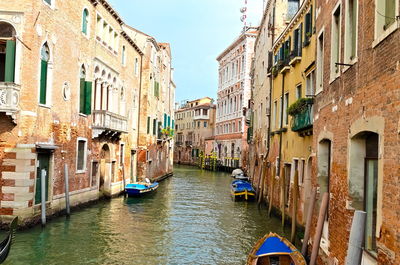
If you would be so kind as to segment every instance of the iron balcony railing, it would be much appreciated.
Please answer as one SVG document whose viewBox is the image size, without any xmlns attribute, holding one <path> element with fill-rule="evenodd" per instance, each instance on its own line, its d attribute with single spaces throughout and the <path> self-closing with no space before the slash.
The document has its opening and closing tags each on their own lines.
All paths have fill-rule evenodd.
<svg viewBox="0 0 400 265">
<path fill-rule="evenodd" d="M 306 104 L 303 110 L 293 116 L 292 124 L 291 129 L 292 127 L 292 131 L 298 132 L 304 130 L 312 128 L 313 124 L 313 106 L 311 103 L 307 103 L 309 104 Z"/>
<path fill-rule="evenodd" d="M 93 126 L 92 124 L 93 129 L 109 130 L 112 131 L 127 133 L 128 132 L 127 125 L 127 117 L 105 110 L 94 110 L 93 112 L 92 110 L 93 122 Z"/>
<path fill-rule="evenodd" d="M 20 91 L 20 85 L 14 83 L 6 82 L 0 82 L 0 112 L 6 112 L 7 114 L 11 114 L 16 112 L 19 111 Z"/>
</svg>

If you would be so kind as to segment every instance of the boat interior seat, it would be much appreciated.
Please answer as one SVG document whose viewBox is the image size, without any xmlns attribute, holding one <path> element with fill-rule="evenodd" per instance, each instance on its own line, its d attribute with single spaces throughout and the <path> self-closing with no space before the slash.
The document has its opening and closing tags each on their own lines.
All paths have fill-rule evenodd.
<svg viewBox="0 0 400 265">
<path fill-rule="evenodd" d="M 259 265 L 295 265 L 290 256 L 286 255 L 282 255 L 278 256 L 263 256 L 258 258 L 256 264 Z"/>
</svg>

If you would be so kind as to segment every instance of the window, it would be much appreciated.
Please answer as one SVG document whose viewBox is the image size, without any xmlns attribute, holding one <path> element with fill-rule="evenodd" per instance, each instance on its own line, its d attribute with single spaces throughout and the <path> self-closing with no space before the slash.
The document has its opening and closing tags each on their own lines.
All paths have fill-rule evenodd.
<svg viewBox="0 0 400 265">
<path fill-rule="evenodd" d="M 296 99 L 298 99 L 302 98 L 302 85 L 300 84 L 299 83 L 296 87 Z"/>
<path fill-rule="evenodd" d="M 86 8 L 83 10 L 82 23 L 82 32 L 86 35 L 88 35 L 88 29 L 89 17 L 89 13 L 87 9 Z"/>
<path fill-rule="evenodd" d="M 48 65 L 50 57 L 50 51 L 48 46 L 46 42 L 42 47 L 41 52 L 40 82 L 40 90 L 39 103 L 45 105 L 47 102 L 47 91 L 48 71 Z"/>
<path fill-rule="evenodd" d="M 78 138 L 77 149 L 77 172 L 81 172 L 86 170 L 86 165 L 87 147 L 87 141 L 86 139 Z"/>
<path fill-rule="evenodd" d="M 345 63 L 348 63 L 352 61 L 357 55 L 357 45 L 358 23 L 358 0 L 347 0 L 346 5 L 346 18 L 345 31 L 346 29 L 345 36 Z"/>
<path fill-rule="evenodd" d="M 159 83 L 156 81 L 154 81 L 154 96 L 158 98 L 159 98 Z"/>
<path fill-rule="evenodd" d="M 284 125 L 288 125 L 288 110 L 287 112 L 288 107 L 289 97 L 289 93 L 286 93 L 284 96 L 283 114 L 284 122 L 283 120 L 284 124 Z"/>
<path fill-rule="evenodd" d="M 313 18 L 312 7 L 311 5 L 309 12 L 306 14 L 305 19 L 305 24 L 304 35 L 305 33 L 303 47 L 305 47 L 309 45 L 311 40 L 311 38 L 313 31 Z"/>
<path fill-rule="evenodd" d="M 302 54 L 302 28 L 303 24 L 301 23 L 297 29 L 295 30 L 293 35 L 294 39 L 293 46 L 292 57 L 300 57 Z"/>
<path fill-rule="evenodd" d="M 314 82 L 315 78 L 315 73 L 313 70 L 306 78 L 306 96 L 309 97 L 313 97 L 315 94 Z"/>
<path fill-rule="evenodd" d="M 324 34 L 325 33 L 321 32 L 318 38 L 317 43 L 317 59 L 316 70 L 317 74 L 316 85 L 316 93 L 318 93 L 322 91 L 323 89 L 323 75 L 324 69 L 323 71 L 324 55 Z"/>
<path fill-rule="evenodd" d="M 397 0 L 375 0 L 375 37 L 374 46 L 384 39 L 386 37 L 395 30 L 398 26 L 396 22 L 396 18 L 399 14 L 398 8 L 398 4 L 399 4 Z"/>
<path fill-rule="evenodd" d="M 350 178 L 349 180 L 350 194 L 352 201 L 351 205 L 357 210 L 362 210 L 366 212 L 366 216 L 364 248 L 367 251 L 376 255 L 377 246 L 376 245 L 376 233 L 378 210 L 377 204 L 378 190 L 378 172 L 379 150 L 379 135 L 371 132 L 361 132 L 351 139 L 350 154 L 350 162 L 352 165 L 350 169 Z"/>
<path fill-rule="evenodd" d="M 332 16 L 332 21 L 331 36 L 332 34 L 331 43 L 331 81 L 339 75 L 339 71 L 340 67 L 335 63 L 340 63 L 340 46 L 341 24 L 341 9 L 340 5 L 339 5 L 334 12 Z"/>
<path fill-rule="evenodd" d="M 136 76 L 138 76 L 139 70 L 138 71 L 139 67 L 138 62 L 138 58 L 135 58 L 134 72 Z"/>
<path fill-rule="evenodd" d="M 50 6 L 54 5 L 53 4 L 53 0 L 42 0 Z"/>
<path fill-rule="evenodd" d="M 102 29 L 103 31 L 102 23 L 102 18 L 98 15 L 97 14 L 96 29 L 96 34 L 98 38 L 101 38 L 102 36 Z"/>
<path fill-rule="evenodd" d="M 0 53 L 0 82 L 14 82 L 15 74 L 15 69 L 16 47 L 16 42 L 14 38 L 16 34 L 14 27 L 10 24 L 5 22 L 0 22 Z"/>
<path fill-rule="evenodd" d="M 153 119 L 153 135 L 156 135 L 157 129 L 157 120 L 155 119 Z"/>
<path fill-rule="evenodd" d="M 79 111 L 81 114 L 85 114 L 87 115 L 91 114 L 91 107 L 92 87 L 92 82 L 90 82 L 86 81 L 86 71 L 84 66 L 82 65 L 80 72 L 80 102 Z"/>
<path fill-rule="evenodd" d="M 277 101 L 274 101 L 273 108 L 272 122 L 272 126 L 273 128 L 277 128 L 276 124 L 277 118 L 277 103 L 278 105 Z"/>
<path fill-rule="evenodd" d="M 288 7 L 287 9 L 286 20 L 290 21 L 297 12 L 299 5 L 299 0 L 288 0 Z"/>
<path fill-rule="evenodd" d="M 124 45 L 122 48 L 122 65 L 125 66 L 126 64 L 126 48 Z"/>
<path fill-rule="evenodd" d="M 147 117 L 147 134 L 150 134 L 150 122 L 151 118 L 149 117 Z"/>
<path fill-rule="evenodd" d="M 242 121 L 238 121 L 238 131 L 241 132 L 242 132 Z"/>
<path fill-rule="evenodd" d="M 124 157 L 125 159 L 124 154 L 124 144 L 120 144 L 120 166 L 123 167 L 124 165 Z"/>
</svg>

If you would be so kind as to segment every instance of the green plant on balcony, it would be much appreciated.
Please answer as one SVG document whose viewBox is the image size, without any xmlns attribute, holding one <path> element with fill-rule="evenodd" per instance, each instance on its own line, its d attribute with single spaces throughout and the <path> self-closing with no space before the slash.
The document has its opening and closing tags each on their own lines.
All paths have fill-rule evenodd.
<svg viewBox="0 0 400 265">
<path fill-rule="evenodd" d="M 164 138 L 169 138 L 173 136 L 174 132 L 174 130 L 169 127 L 167 127 L 162 129 L 161 128 L 161 133 Z"/>
<path fill-rule="evenodd" d="M 292 122 L 292 131 L 300 131 L 312 127 L 312 110 L 313 98 L 301 98 L 289 106 L 288 110 L 288 114 L 293 117 Z"/>
<path fill-rule="evenodd" d="M 275 77 L 277 76 L 279 72 L 277 66 L 273 66 L 271 71 L 274 78 Z"/>
</svg>

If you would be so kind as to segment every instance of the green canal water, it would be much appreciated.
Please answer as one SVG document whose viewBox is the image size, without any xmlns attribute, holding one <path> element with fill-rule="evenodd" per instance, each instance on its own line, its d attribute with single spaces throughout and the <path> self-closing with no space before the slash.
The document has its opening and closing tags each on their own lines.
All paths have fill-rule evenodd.
<svg viewBox="0 0 400 265">
<path fill-rule="evenodd" d="M 256 202 L 235 202 L 231 199 L 229 186 L 231 179 L 226 173 L 203 171 L 191 167 L 177 166 L 174 170 L 174 176 L 162 182 L 158 190 L 153 194 L 143 198 L 117 198 L 110 201 L 102 201 L 88 208 L 73 212 L 69 219 L 62 217 L 51 220 L 44 229 L 39 226 L 29 230 L 17 232 L 15 243 L 5 264 L 141 264 L 244 264 L 248 253 L 255 242 L 267 232 L 272 231 L 288 235 L 281 230 L 279 219 L 266 217 L 266 209 L 258 207 Z"/>
</svg>

